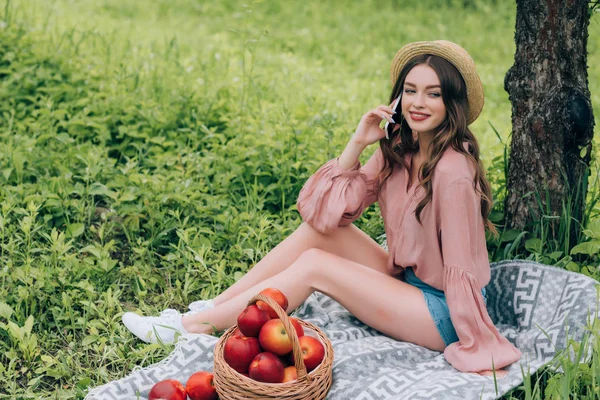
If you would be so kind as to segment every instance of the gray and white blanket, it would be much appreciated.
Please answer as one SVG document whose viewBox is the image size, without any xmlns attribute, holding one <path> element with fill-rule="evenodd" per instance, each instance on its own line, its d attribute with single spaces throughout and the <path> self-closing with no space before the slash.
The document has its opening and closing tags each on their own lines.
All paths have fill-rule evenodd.
<svg viewBox="0 0 600 400">
<path fill-rule="evenodd" d="M 521 361 L 506 368 L 510 372 L 505 378 L 497 380 L 497 389 L 493 377 L 486 377 L 473 373 L 461 373 L 448 364 L 442 353 L 409 343 L 394 340 L 363 324 L 336 302 L 323 294 L 315 293 L 295 311 L 295 315 L 321 327 L 331 340 L 334 348 L 333 384 L 327 398 L 333 400 L 364 399 L 497 399 L 523 382 L 523 374 L 532 374 L 545 364 L 549 364 L 557 354 L 567 349 L 569 340 L 581 341 L 585 328 L 598 314 L 597 281 L 586 276 L 530 261 L 512 260 L 492 263 L 491 280 L 487 288 L 488 310 L 492 320 L 501 333 L 524 353 Z M 215 336 L 190 334 L 182 337 L 172 353 L 164 360 L 152 366 L 135 370 L 127 376 L 91 390 L 86 397 L 87 400 L 110 399 L 145 399 L 153 384 L 163 379 L 176 378 L 184 384 L 190 375 L 197 370 L 213 371 L 213 347 L 218 340 Z"/>
</svg>

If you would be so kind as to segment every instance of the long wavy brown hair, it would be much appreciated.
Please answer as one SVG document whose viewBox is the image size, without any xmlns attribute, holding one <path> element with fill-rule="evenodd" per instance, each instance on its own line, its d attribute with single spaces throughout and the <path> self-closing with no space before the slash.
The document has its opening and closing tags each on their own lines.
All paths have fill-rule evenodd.
<svg viewBox="0 0 600 400">
<path fill-rule="evenodd" d="M 422 64 L 430 66 L 436 73 L 440 81 L 441 92 L 447 114 L 446 118 L 439 126 L 430 145 L 432 158 L 424 161 L 419 171 L 422 181 L 418 184 L 425 189 L 426 196 L 416 207 L 415 214 L 418 222 L 422 225 L 420 215 L 422 211 L 432 198 L 432 177 L 436 166 L 447 148 L 451 146 L 454 150 L 463 154 L 475 165 L 476 169 L 474 188 L 480 194 L 481 211 L 484 221 L 485 228 L 498 238 L 498 232 L 495 225 L 487 218 L 493 206 L 491 188 L 486 176 L 483 164 L 479 157 L 480 153 L 477 140 L 467 125 L 468 105 L 466 85 L 461 75 L 454 65 L 439 56 L 426 54 L 413 57 L 401 70 L 390 97 L 390 103 L 400 95 L 403 89 L 405 79 L 411 69 L 416 66 Z M 379 193 L 384 184 L 391 174 L 394 165 L 401 164 L 408 169 L 405 155 L 409 153 L 415 153 L 419 151 L 419 144 L 406 120 L 402 119 L 401 128 L 391 134 L 389 140 L 385 138 L 380 140 L 380 145 L 384 159 L 384 166 L 378 177 L 378 182 L 377 192 Z M 464 141 L 468 142 L 468 153 L 463 146 Z M 475 183 L 479 183 L 480 191 Z"/>
</svg>

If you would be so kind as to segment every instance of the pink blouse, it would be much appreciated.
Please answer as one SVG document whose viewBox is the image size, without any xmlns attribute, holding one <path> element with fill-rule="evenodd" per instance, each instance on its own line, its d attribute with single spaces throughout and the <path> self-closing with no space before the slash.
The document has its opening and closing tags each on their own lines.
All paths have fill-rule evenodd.
<svg viewBox="0 0 600 400">
<path fill-rule="evenodd" d="M 383 218 L 389 252 L 387 264 L 391 275 L 397 276 L 408 266 L 412 266 L 417 277 L 434 288 L 445 292 L 451 319 L 460 340 L 445 347 L 444 356 L 451 365 L 461 372 L 477 372 L 492 369 L 492 359 L 496 371 L 521 359 L 521 352 L 499 333 L 488 314 L 481 291 L 490 281 L 490 269 L 480 200 L 473 187 L 475 171 L 467 157 L 451 148 L 447 149 L 436 166 L 432 179 L 432 200 L 421 212 L 422 227 L 413 213 L 426 192 L 415 181 L 409 189 L 409 171 L 402 165 L 395 165 L 392 174 L 385 183 L 378 197 L 375 193 L 378 172 L 383 168 L 383 157 L 380 147 L 362 168 L 359 161 L 349 170 L 344 170 L 339 166 L 337 158 L 329 161 L 307 180 L 299 195 L 297 207 L 304 221 L 322 233 L 328 233 L 340 226 L 349 225 L 359 217 L 368 206 L 378 200 Z M 412 167 L 412 154 L 406 154 L 408 165 Z"/>
</svg>

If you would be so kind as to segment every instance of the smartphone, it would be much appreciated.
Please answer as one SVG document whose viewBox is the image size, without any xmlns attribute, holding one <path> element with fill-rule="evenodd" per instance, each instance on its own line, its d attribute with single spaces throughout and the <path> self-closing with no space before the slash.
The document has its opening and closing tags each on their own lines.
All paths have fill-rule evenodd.
<svg viewBox="0 0 600 400">
<path fill-rule="evenodd" d="M 393 111 L 397 112 L 395 113 L 397 114 L 392 115 L 392 119 L 396 122 L 394 123 L 386 122 L 384 129 L 385 129 L 386 135 L 386 139 L 390 140 L 389 139 L 389 138 L 393 131 L 396 124 L 400 121 L 401 111 L 400 101 L 401 99 L 401 94 L 394 102 L 392 106 Z"/>
</svg>

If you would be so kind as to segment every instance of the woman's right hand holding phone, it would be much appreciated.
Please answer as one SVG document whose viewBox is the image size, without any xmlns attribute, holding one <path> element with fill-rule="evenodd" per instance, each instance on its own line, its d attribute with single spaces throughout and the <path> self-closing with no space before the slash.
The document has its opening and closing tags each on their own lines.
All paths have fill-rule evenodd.
<svg viewBox="0 0 600 400">
<path fill-rule="evenodd" d="M 354 166 L 364 149 L 368 146 L 380 140 L 386 136 L 386 131 L 379 126 L 383 120 L 393 123 L 392 116 L 394 112 L 390 106 L 381 105 L 376 108 L 369 111 L 363 115 L 353 136 L 338 159 L 338 164 L 342 169 L 347 170 Z"/>
<path fill-rule="evenodd" d="M 385 120 L 391 123 L 394 123 L 392 116 L 394 112 L 391 106 L 381 105 L 376 108 L 369 111 L 363 115 L 352 138 L 353 142 L 364 147 L 379 141 L 387 135 L 384 129 L 380 127 L 382 120 Z"/>
</svg>

